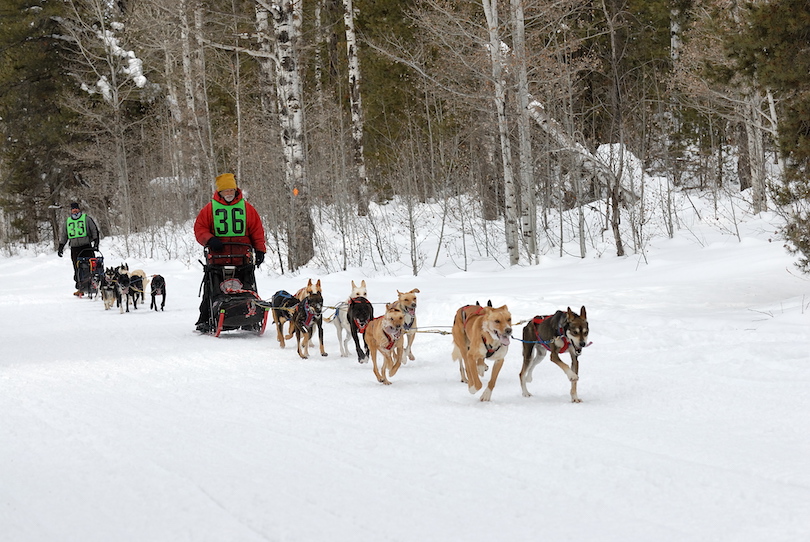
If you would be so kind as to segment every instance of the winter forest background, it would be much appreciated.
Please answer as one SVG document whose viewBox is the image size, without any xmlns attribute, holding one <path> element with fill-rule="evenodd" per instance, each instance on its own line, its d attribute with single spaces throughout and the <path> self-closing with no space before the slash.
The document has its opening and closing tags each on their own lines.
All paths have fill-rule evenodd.
<svg viewBox="0 0 810 542">
<path fill-rule="evenodd" d="M 536 262 L 541 252 L 577 240 L 580 257 L 595 248 L 594 237 L 609 238 L 616 254 L 643 254 L 651 213 L 665 218 L 664 236 L 679 227 L 672 191 L 716 201 L 720 195 L 741 194 L 753 213 L 770 210 L 783 216 L 786 245 L 806 272 L 810 253 L 807 167 L 810 157 L 810 6 L 806 1 L 524 0 L 444 1 L 440 0 L 0 0 L 0 247 L 12 254 L 23 244 L 55 242 L 70 201 L 79 200 L 107 235 L 120 235 L 130 256 L 174 255 L 164 232 L 184 228 L 211 196 L 215 175 L 232 170 L 263 218 L 272 251 L 267 260 L 284 273 L 307 264 L 323 244 L 342 246 L 339 259 L 324 266 L 333 270 L 387 260 L 388 243 L 379 220 L 397 221 L 394 230 L 410 240 L 413 274 L 426 262 L 418 250 L 421 204 L 480 236 L 483 242 L 505 243 L 511 264 Z M 393 216 L 373 212 L 396 197 L 406 211 Z M 600 232 L 588 231 L 585 214 L 600 215 Z"/>
</svg>

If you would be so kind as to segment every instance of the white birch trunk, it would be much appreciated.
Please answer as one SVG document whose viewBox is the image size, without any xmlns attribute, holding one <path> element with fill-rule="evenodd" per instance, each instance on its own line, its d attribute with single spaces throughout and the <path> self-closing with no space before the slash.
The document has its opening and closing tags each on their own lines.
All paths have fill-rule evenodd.
<svg viewBox="0 0 810 542">
<path fill-rule="evenodd" d="M 742 110 L 748 143 L 749 157 L 749 164 L 751 176 L 753 213 L 757 213 L 766 210 L 765 183 L 765 162 L 763 132 L 761 125 L 762 107 L 762 98 L 758 90 L 749 88 Z"/>
<path fill-rule="evenodd" d="M 200 154 L 198 124 L 195 85 L 195 76 L 192 63 L 191 30 L 188 18 L 188 0 L 179 0 L 180 38 L 182 50 L 182 62 L 184 97 L 185 95 L 184 131 L 190 146 L 191 173 L 200 187 L 207 189 L 213 185 L 213 179 L 204 179 L 203 170 L 203 160 Z M 198 205 L 209 197 L 208 190 L 198 190 Z"/>
<path fill-rule="evenodd" d="M 530 260 L 537 257 L 536 238 L 536 191 L 534 185 L 533 155 L 531 142 L 530 121 L 528 108 L 529 96 L 527 65 L 528 60 L 525 43 L 525 25 L 523 5 L 525 0 L 511 0 L 513 27 L 513 45 L 518 77 L 517 100 L 518 109 L 519 161 L 520 182 L 522 198 L 520 212 L 523 240 Z"/>
<path fill-rule="evenodd" d="M 210 115 L 207 93 L 207 87 L 205 53 L 203 38 L 203 8 L 197 3 L 194 10 L 194 25 L 196 48 L 194 60 L 196 70 L 195 85 L 196 100 L 198 108 L 197 115 L 198 132 L 200 140 L 199 142 L 203 158 L 203 173 L 207 179 L 213 180 L 217 174 L 214 158 L 215 153 L 214 148 Z"/>
<path fill-rule="evenodd" d="M 363 142 L 364 130 L 364 119 L 362 107 L 362 100 L 360 84 L 361 80 L 361 73 L 354 22 L 354 10 L 352 0 L 343 0 L 344 10 L 344 20 L 346 37 L 349 85 L 349 89 L 353 159 L 353 167 L 358 191 L 357 195 L 358 215 L 363 216 L 368 215 L 368 182 L 365 163 Z"/>
<path fill-rule="evenodd" d="M 309 208 L 309 197 L 305 165 L 303 87 L 299 66 L 299 52 L 297 48 L 301 35 L 303 5 L 302 0 L 272 0 L 271 9 L 274 24 L 276 60 L 276 88 L 278 100 L 278 109 L 285 166 L 286 179 L 291 192 L 290 222 L 288 226 L 288 265 L 293 271 L 306 264 L 314 255 L 313 238 L 313 225 Z"/>
<path fill-rule="evenodd" d="M 504 175 L 505 221 L 505 238 L 511 266 L 519 263 L 518 229 L 518 217 L 517 200 L 512 165 L 511 148 L 506 110 L 506 85 L 504 79 L 504 65 L 502 51 L 502 45 L 498 31 L 498 21 L 497 0 L 482 0 L 482 4 L 486 17 L 490 41 L 489 50 L 492 66 L 492 75 L 494 87 L 494 104 L 496 108 Z"/>
</svg>

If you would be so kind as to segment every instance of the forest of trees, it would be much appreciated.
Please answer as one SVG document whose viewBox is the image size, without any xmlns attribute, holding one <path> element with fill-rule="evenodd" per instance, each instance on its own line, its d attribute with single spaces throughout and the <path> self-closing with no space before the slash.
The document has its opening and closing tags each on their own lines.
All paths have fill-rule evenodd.
<svg viewBox="0 0 810 542">
<path fill-rule="evenodd" d="M 107 234 L 125 235 L 191 219 L 210 198 L 216 174 L 232 171 L 261 214 L 271 242 L 287 269 L 296 269 L 311 260 L 319 241 L 313 234 L 318 211 L 327 207 L 347 222 L 369 213 L 369 204 L 397 197 L 416 203 L 469 195 L 483 219 L 503 222 L 511 264 L 535 259 L 537 233 L 547 227 L 546 212 L 581 208 L 598 200 L 604 208 L 604 229 L 612 235 L 619 255 L 636 250 L 634 239 L 623 239 L 619 229 L 638 190 L 622 179 L 622 152 L 612 164 L 595 151 L 603 144 L 614 144 L 639 158 L 649 172 L 666 177 L 674 190 L 744 191 L 754 211 L 774 210 L 786 216 L 785 239 L 805 271 L 810 271 L 810 182 L 810 1 L 655 0 L 0 0 L 0 244 L 41 242 L 56 238 L 69 201 L 80 200 Z"/>
</svg>

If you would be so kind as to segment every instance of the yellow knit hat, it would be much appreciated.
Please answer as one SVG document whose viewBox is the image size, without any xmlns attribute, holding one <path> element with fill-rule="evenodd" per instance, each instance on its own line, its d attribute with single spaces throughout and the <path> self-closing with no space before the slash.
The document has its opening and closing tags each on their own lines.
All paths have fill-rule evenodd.
<svg viewBox="0 0 810 542">
<path fill-rule="evenodd" d="M 216 191 L 219 192 L 223 190 L 230 189 L 237 189 L 237 184 L 234 175 L 231 173 L 225 173 L 216 177 Z"/>
</svg>

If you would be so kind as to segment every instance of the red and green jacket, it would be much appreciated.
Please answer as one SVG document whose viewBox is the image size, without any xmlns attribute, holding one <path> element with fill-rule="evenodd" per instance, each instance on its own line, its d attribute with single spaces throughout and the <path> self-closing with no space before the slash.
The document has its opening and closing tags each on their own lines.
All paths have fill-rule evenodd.
<svg viewBox="0 0 810 542">
<path fill-rule="evenodd" d="M 238 189 L 232 202 L 228 203 L 222 198 L 218 192 L 214 193 L 212 200 L 199 213 L 195 221 L 194 230 L 196 240 L 204 247 L 213 236 L 219 237 L 223 242 L 234 242 L 250 244 L 256 251 L 266 252 L 265 232 L 260 218 L 254 207 L 243 198 L 242 190 Z"/>
</svg>

